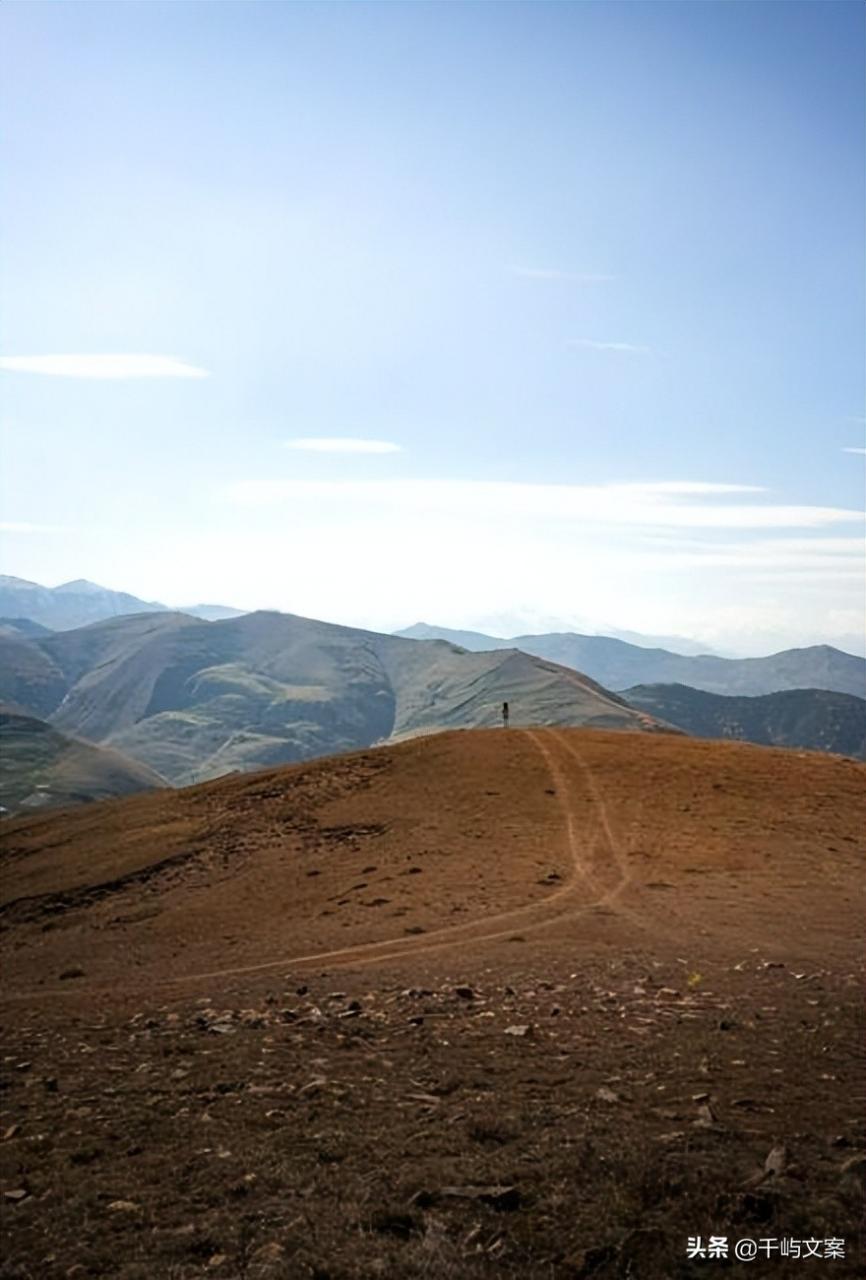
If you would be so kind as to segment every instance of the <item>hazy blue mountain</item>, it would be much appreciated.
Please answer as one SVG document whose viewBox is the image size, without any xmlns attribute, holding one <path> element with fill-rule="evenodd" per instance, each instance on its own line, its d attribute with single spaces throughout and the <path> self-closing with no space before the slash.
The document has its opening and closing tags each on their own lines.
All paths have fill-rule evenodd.
<svg viewBox="0 0 866 1280">
<path fill-rule="evenodd" d="M 796 688 L 826 689 L 859 697 L 866 695 L 866 660 L 826 645 L 787 650 L 767 657 L 734 659 L 710 655 L 689 656 L 662 649 L 649 649 L 610 637 L 560 633 L 521 636 L 506 640 L 477 633 L 418 624 L 399 633 L 403 637 L 426 640 L 441 638 L 475 651 L 494 650 L 510 646 L 579 670 L 609 689 L 622 691 L 640 684 L 682 684 L 720 694 L 758 695 Z"/>
<path fill-rule="evenodd" d="M 30 618 L 0 618 L 0 635 L 29 638 L 51 634 L 51 629 L 31 619 Z"/>
<path fill-rule="evenodd" d="M 149 612 L 172 611 L 159 602 L 145 601 L 133 595 L 108 589 L 83 579 L 75 580 L 53 588 L 6 575 L 0 575 L 0 617 L 18 620 L 27 620 L 55 631 L 73 629 L 109 618 Z M 219 605 L 200 604 L 183 611 L 208 620 L 241 615 L 242 611 Z"/>
</svg>

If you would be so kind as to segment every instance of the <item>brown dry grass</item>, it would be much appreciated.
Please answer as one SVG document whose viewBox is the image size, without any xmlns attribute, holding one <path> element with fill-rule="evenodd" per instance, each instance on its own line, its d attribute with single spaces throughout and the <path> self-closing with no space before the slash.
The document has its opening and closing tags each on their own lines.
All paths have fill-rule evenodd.
<svg viewBox="0 0 866 1280">
<path fill-rule="evenodd" d="M 864 767 L 834 758 L 662 737 L 571 731 L 455 733 L 337 759 L 5 826 L 5 1044 L 0 1141 L 1 1189 L 28 1193 L 4 1209 L 4 1277 L 315 1277 L 674 1277 L 694 1274 L 684 1255 L 686 1235 L 848 1236 L 848 1261 L 771 1263 L 773 1275 L 860 1274 L 856 1235 L 862 1186 L 842 1164 L 865 1146 L 860 991 Z M 783 1141 L 789 1150 L 785 1172 L 757 1181 L 770 1148 Z M 482 1199 L 465 1188 L 514 1187 Z"/>
</svg>

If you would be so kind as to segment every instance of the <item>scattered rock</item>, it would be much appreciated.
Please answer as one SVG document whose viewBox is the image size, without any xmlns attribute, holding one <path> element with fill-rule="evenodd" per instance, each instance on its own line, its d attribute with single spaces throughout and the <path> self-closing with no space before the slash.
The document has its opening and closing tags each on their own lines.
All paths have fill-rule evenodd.
<svg viewBox="0 0 866 1280">
<path fill-rule="evenodd" d="M 503 1034 L 519 1038 L 524 1038 L 532 1035 L 532 1025 L 524 1024 L 519 1025 L 515 1024 L 510 1026 L 505 1029 Z"/>
<path fill-rule="evenodd" d="M 132 1201 L 120 1199 L 110 1202 L 107 1207 L 109 1211 L 121 1213 L 138 1212 L 140 1207 Z"/>
<path fill-rule="evenodd" d="M 256 1262 L 266 1264 L 280 1262 L 284 1256 L 285 1251 L 282 1245 L 276 1241 L 272 1241 L 263 1245 L 253 1253 L 253 1258 Z"/>
<path fill-rule="evenodd" d="M 79 966 L 72 966 L 62 971 L 59 975 L 59 980 L 66 980 L 79 978 L 85 976 L 85 970 Z"/>
<path fill-rule="evenodd" d="M 28 1198 L 31 1192 L 24 1188 L 17 1188 L 3 1192 L 3 1199 L 7 1202 L 14 1204 L 20 1203 Z"/>
<path fill-rule="evenodd" d="M 522 1196 L 516 1185 L 479 1185 L 449 1186 L 433 1191 L 420 1190 L 412 1198 L 411 1203 L 420 1208 L 429 1207 L 442 1199 L 463 1199 L 481 1202 L 501 1211 L 511 1212 L 519 1208 L 522 1202 Z"/>
<path fill-rule="evenodd" d="M 473 1000 L 475 997 L 475 993 L 472 987 L 467 985 L 462 985 L 454 988 L 454 994 L 461 999 L 466 1000 Z"/>
<path fill-rule="evenodd" d="M 861 1153 L 857 1153 L 844 1161 L 840 1168 L 840 1175 L 844 1178 L 855 1178 L 861 1182 L 866 1182 L 866 1154 Z"/>
<path fill-rule="evenodd" d="M 595 1097 L 599 1100 L 611 1104 L 615 1104 L 621 1101 L 620 1096 L 614 1091 L 607 1086 L 603 1085 L 596 1090 Z"/>
<path fill-rule="evenodd" d="M 782 1176 L 785 1172 L 788 1166 L 788 1154 L 787 1149 L 784 1144 L 777 1144 L 770 1151 L 764 1163 L 764 1172 L 766 1176 Z"/>
<path fill-rule="evenodd" d="M 316 1094 L 327 1084 L 327 1078 L 323 1076 L 316 1076 L 298 1090 L 298 1096 L 308 1096 Z"/>
<path fill-rule="evenodd" d="M 717 1118 L 709 1103 L 703 1101 L 698 1108 L 698 1117 L 693 1122 L 694 1127 L 709 1128 L 716 1124 Z"/>
</svg>

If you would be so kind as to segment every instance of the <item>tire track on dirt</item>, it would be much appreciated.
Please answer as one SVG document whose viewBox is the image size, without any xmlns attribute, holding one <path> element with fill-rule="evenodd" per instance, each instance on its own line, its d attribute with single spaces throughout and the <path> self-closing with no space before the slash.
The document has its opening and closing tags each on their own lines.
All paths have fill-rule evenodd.
<svg viewBox="0 0 866 1280">
<path fill-rule="evenodd" d="M 540 901 L 456 925 L 447 926 L 413 938 L 403 936 L 301 955 L 290 955 L 266 961 L 168 977 L 149 982 L 148 987 L 170 988 L 186 984 L 244 977 L 280 968 L 290 969 L 322 964 L 335 968 L 383 963 L 463 945 L 485 943 L 507 939 L 518 925 L 522 931 L 536 930 L 555 921 L 568 920 L 613 903 L 631 877 L 622 873 L 616 885 L 604 888 L 592 874 L 582 854 L 575 807 L 569 796 L 571 785 L 561 762 L 562 751 L 579 762 L 593 798 L 606 841 L 614 852 L 616 846 L 604 803 L 587 764 L 554 729 L 518 729 L 542 756 L 562 812 L 565 849 L 572 867 L 568 880 Z M 84 989 L 80 987 L 75 990 L 57 988 L 30 993 L 40 997 L 81 995 Z M 116 987 L 87 987 L 89 993 L 116 991 Z M 618 869 L 623 872 L 623 861 L 614 853 Z M 557 752 L 551 751 L 550 742 L 556 744 Z"/>
</svg>

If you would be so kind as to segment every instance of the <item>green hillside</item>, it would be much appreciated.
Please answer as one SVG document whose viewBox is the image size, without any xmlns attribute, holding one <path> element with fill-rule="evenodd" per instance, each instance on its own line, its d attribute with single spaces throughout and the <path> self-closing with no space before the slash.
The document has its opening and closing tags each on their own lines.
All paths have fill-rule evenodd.
<svg viewBox="0 0 866 1280">
<path fill-rule="evenodd" d="M 43 721 L 3 708 L 0 712 L 0 805 L 12 812 L 75 804 L 129 794 L 166 785 L 165 780 L 138 762 L 125 758 L 117 750 L 96 746 L 67 736 Z"/>
</svg>

